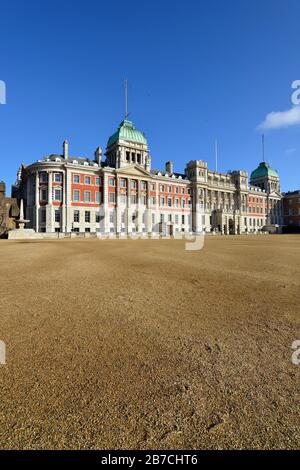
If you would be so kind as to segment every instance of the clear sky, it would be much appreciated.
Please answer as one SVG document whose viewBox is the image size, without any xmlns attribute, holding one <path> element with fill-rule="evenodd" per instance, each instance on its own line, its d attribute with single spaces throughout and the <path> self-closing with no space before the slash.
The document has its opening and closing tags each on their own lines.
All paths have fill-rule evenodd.
<svg viewBox="0 0 300 470">
<path fill-rule="evenodd" d="M 116 129 L 124 116 L 124 76 L 129 80 L 129 115 L 139 129 L 146 133 L 152 156 L 152 168 L 163 168 L 166 160 L 173 159 L 176 171 L 183 171 L 186 162 L 192 159 L 204 159 L 214 169 L 214 138 L 219 140 L 219 171 L 238 169 L 253 170 L 261 160 L 261 123 L 265 120 L 266 159 L 280 172 L 283 190 L 300 189 L 300 107 L 292 110 L 291 83 L 300 78 L 299 46 L 300 42 L 300 0 L 152 0 L 108 1 L 94 0 L 0 0 L 0 80 L 5 81 L 7 89 L 6 104 L 0 106 L 0 177 L 10 186 L 21 162 L 27 164 L 50 153 L 60 153 L 63 139 L 69 139 L 71 154 L 92 156 L 97 146 L 105 148 L 108 138 Z M 274 111 L 280 114 L 267 116 Z"/>
</svg>

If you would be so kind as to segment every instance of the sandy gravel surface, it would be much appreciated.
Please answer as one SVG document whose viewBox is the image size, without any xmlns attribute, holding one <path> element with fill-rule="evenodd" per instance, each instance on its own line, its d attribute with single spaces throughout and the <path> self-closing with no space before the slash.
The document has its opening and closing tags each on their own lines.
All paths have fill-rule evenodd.
<svg viewBox="0 0 300 470">
<path fill-rule="evenodd" d="M 198 252 L 185 252 L 183 241 L 63 240 L 35 242 L 0 242 L 0 338 L 7 344 L 7 364 L 0 366 L 0 447 L 6 449 L 102 449 L 283 448 L 300 448 L 300 368 L 291 363 L 291 343 L 300 337 L 300 236 L 250 236 L 246 237 L 207 237 L 204 249 Z"/>
</svg>

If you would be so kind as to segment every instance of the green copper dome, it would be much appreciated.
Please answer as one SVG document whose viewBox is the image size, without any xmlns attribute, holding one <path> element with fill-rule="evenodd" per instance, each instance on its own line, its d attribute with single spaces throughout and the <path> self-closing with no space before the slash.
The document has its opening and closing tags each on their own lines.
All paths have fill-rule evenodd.
<svg viewBox="0 0 300 470">
<path fill-rule="evenodd" d="M 255 179 L 256 178 L 268 177 L 268 176 L 280 178 L 278 173 L 275 169 L 271 168 L 269 164 L 265 162 L 262 162 L 251 174 L 251 180 Z"/>
<path fill-rule="evenodd" d="M 130 121 L 126 119 L 120 124 L 120 125 L 118 129 L 109 139 L 107 145 L 107 147 L 109 147 L 115 143 L 120 140 L 124 140 L 138 143 L 142 144 L 147 145 L 147 141 L 144 134 L 142 132 L 135 128 L 134 124 Z"/>
</svg>

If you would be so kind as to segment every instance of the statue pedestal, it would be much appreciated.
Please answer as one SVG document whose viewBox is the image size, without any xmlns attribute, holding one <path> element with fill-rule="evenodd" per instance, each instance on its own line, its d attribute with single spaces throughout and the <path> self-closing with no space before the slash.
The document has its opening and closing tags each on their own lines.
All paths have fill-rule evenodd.
<svg viewBox="0 0 300 470">
<path fill-rule="evenodd" d="M 16 240 L 37 239 L 41 239 L 43 238 L 40 233 L 35 232 L 33 229 L 27 229 L 25 228 L 25 224 L 30 222 L 31 221 L 24 219 L 23 199 L 21 199 L 20 204 L 20 216 L 18 222 L 17 220 L 18 225 L 17 229 L 10 230 L 8 233 L 8 239 L 11 240 Z"/>
<path fill-rule="evenodd" d="M 44 238 L 40 235 L 42 234 L 36 233 L 33 229 L 17 228 L 19 229 L 10 230 L 8 233 L 8 240 L 17 240 L 36 239 L 40 239 Z"/>
</svg>

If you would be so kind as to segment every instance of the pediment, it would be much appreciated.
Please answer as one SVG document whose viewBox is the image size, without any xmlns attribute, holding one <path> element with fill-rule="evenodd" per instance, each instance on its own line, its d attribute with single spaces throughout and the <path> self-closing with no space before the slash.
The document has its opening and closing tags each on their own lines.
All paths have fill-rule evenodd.
<svg viewBox="0 0 300 470">
<path fill-rule="evenodd" d="M 132 164 L 118 169 L 117 168 L 116 173 L 121 175 L 128 176 L 147 177 L 152 177 L 151 173 L 147 171 L 142 167 L 141 166 L 136 164 Z"/>
<path fill-rule="evenodd" d="M 281 198 L 281 194 L 280 193 L 276 191 L 271 191 L 273 192 L 270 192 L 269 196 L 272 197 Z"/>
</svg>

